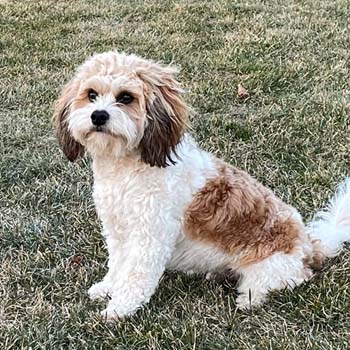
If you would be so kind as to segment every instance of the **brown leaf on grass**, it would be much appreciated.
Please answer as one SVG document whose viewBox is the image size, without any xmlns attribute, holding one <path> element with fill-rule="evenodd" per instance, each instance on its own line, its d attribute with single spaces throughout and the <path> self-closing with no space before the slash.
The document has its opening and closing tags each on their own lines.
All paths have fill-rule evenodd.
<svg viewBox="0 0 350 350">
<path fill-rule="evenodd" d="M 84 256 L 80 255 L 74 255 L 70 257 L 68 261 L 68 265 L 72 267 L 77 267 L 83 265 L 85 258 Z"/>
<path fill-rule="evenodd" d="M 245 98 L 249 97 L 249 93 L 247 89 L 245 88 L 240 84 L 238 84 L 238 89 L 237 94 L 239 98 Z"/>
</svg>

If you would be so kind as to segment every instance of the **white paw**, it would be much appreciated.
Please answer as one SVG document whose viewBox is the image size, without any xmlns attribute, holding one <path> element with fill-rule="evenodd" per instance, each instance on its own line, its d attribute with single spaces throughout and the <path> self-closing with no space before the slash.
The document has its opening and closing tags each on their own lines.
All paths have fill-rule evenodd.
<svg viewBox="0 0 350 350">
<path fill-rule="evenodd" d="M 107 306 L 107 308 L 101 311 L 100 314 L 102 318 L 106 321 L 116 321 L 120 319 L 120 318 L 117 313 L 113 308 L 108 308 Z"/>
<path fill-rule="evenodd" d="M 110 293 L 110 288 L 108 284 L 102 281 L 93 285 L 89 288 L 88 292 L 90 299 L 94 300 L 101 299 L 105 299 Z"/>
<path fill-rule="evenodd" d="M 252 294 L 248 293 L 241 293 L 236 299 L 236 306 L 238 309 L 245 310 L 250 309 L 253 307 L 261 305 L 266 299 L 266 295 L 262 294 L 257 294 L 253 296 Z"/>
<path fill-rule="evenodd" d="M 206 273 L 205 278 L 207 280 L 212 280 L 213 278 L 213 274 L 211 272 L 207 272 L 209 273 Z"/>
</svg>

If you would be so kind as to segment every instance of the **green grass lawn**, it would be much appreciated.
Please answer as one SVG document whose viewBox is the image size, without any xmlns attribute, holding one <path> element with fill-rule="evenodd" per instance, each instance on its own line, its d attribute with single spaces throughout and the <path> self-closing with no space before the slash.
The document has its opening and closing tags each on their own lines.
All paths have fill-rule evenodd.
<svg viewBox="0 0 350 350">
<path fill-rule="evenodd" d="M 186 97 L 197 113 L 192 117 L 193 134 L 203 147 L 235 165 L 248 171 L 287 201 L 300 209 L 307 220 L 322 206 L 346 173 L 350 175 L 350 92 L 349 88 L 350 10 L 348 0 L 268 1 L 255 0 L 215 1 L 97 1 L 1 0 L 0 5 L 0 288 L 0 349 L 325 349 L 350 349 L 350 252 L 347 248 L 342 255 L 331 261 L 309 282 L 294 290 L 273 293 L 269 302 L 260 309 L 244 312 L 235 310 L 235 292 L 229 282 L 219 283 L 181 274 L 166 274 L 150 304 L 131 317 L 114 324 L 105 324 L 97 313 L 104 305 L 89 301 L 86 291 L 90 285 L 99 280 L 106 271 L 106 253 L 91 195 L 92 176 L 88 157 L 76 164 L 70 164 L 58 148 L 51 126 L 52 106 L 62 85 L 69 80 L 75 67 L 91 54 L 116 48 L 169 63 L 173 61 L 181 67 L 180 79 L 188 92 Z M 248 99 L 237 97 L 237 84 L 241 84 L 251 93 Z"/>
</svg>

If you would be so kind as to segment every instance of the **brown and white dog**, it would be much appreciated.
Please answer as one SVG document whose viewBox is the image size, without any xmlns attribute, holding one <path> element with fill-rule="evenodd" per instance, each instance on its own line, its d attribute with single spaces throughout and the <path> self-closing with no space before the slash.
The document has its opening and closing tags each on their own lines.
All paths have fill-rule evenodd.
<svg viewBox="0 0 350 350">
<path fill-rule="evenodd" d="M 93 157 L 94 196 L 97 212 L 103 223 L 103 234 L 106 240 L 109 254 L 108 272 L 102 281 L 92 286 L 89 291 L 90 298 L 111 298 L 102 314 L 109 318 L 131 315 L 151 298 L 165 269 L 201 273 L 219 273 L 228 269 L 239 275 L 237 306 L 243 308 L 262 303 L 270 290 L 295 287 L 312 276 L 312 269 L 322 264 L 325 258 L 335 256 L 350 237 L 350 180 L 345 181 L 326 211 L 319 214 L 306 228 L 297 210 L 282 201 L 246 173 L 223 162 L 199 148 L 186 132 L 189 110 L 181 95 L 182 91 L 174 76 L 176 69 L 131 55 L 115 52 L 96 54 L 79 67 L 74 77 L 64 88 L 56 105 L 55 120 L 59 142 L 68 159 L 72 161 L 83 156 L 85 148 Z"/>
</svg>

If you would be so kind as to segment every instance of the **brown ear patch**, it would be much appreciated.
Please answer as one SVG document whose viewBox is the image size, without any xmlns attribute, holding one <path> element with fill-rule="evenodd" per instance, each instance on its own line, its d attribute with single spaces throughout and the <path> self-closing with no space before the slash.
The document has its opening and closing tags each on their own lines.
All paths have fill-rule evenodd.
<svg viewBox="0 0 350 350">
<path fill-rule="evenodd" d="M 55 122 L 55 129 L 59 144 L 64 153 L 70 161 L 74 161 L 80 157 L 84 156 L 84 147 L 73 138 L 69 132 L 68 127 L 67 118 L 70 112 L 71 103 L 78 88 L 74 82 L 70 82 L 63 89 L 60 97 L 56 103 L 55 108 L 54 118 Z"/>
<path fill-rule="evenodd" d="M 209 181 L 195 196 L 185 214 L 185 230 L 190 239 L 199 240 L 214 244 L 229 254 L 240 254 L 240 264 L 245 265 L 260 261 L 276 252 L 291 253 L 294 249 L 297 241 L 304 233 L 303 225 L 293 218 L 290 209 L 269 190 L 257 182 L 246 173 L 226 165 L 221 174 Z"/>
<path fill-rule="evenodd" d="M 149 117 L 148 124 L 145 129 L 143 137 L 140 142 L 141 154 L 141 159 L 152 166 L 165 167 L 171 164 L 175 164 L 176 162 L 174 158 L 177 156 L 176 151 L 176 146 L 180 141 L 183 131 L 183 125 L 177 121 L 176 116 L 170 114 L 166 109 L 159 97 L 156 97 L 153 103 L 149 106 L 147 106 L 147 114 Z"/>
<path fill-rule="evenodd" d="M 61 112 L 56 125 L 56 135 L 58 139 L 60 147 L 68 159 L 70 161 L 74 161 L 84 155 L 84 148 L 81 144 L 74 140 L 69 131 L 66 119 L 69 113 L 69 106 L 66 106 Z"/>
<path fill-rule="evenodd" d="M 152 166 L 165 167 L 176 163 L 176 147 L 180 141 L 186 128 L 188 123 L 189 109 L 181 95 L 181 90 L 178 83 L 166 69 L 163 72 L 161 67 L 157 66 L 157 69 L 151 70 L 141 75 L 142 79 L 146 84 L 145 91 L 147 122 L 143 137 L 140 143 L 141 159 Z"/>
</svg>

